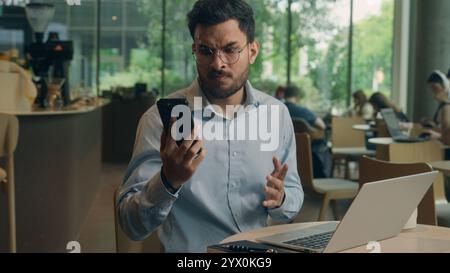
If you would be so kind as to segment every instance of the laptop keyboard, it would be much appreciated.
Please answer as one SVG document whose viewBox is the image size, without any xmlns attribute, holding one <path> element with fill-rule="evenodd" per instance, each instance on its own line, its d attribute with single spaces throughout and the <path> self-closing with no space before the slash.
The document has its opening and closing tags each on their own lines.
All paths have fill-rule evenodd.
<svg viewBox="0 0 450 273">
<path fill-rule="evenodd" d="M 288 241 L 287 241 L 283 243 L 302 247 L 306 248 L 315 249 L 322 249 L 326 247 L 332 236 L 335 231 L 331 231 L 329 232 L 328 232 L 317 234 Z"/>
</svg>

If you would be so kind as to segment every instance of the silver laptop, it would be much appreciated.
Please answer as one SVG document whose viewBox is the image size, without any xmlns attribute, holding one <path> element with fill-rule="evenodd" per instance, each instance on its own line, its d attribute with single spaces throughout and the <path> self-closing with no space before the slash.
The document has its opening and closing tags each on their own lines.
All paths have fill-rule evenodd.
<svg viewBox="0 0 450 273">
<path fill-rule="evenodd" d="M 394 141 L 401 142 L 420 142 L 429 140 L 429 137 L 411 137 L 403 134 L 400 128 L 398 119 L 393 109 L 389 108 L 381 110 L 381 114 L 386 124 L 388 130 L 390 134 Z"/>
<path fill-rule="evenodd" d="M 438 172 L 430 172 L 364 184 L 340 223 L 335 222 L 322 224 L 308 228 L 294 230 L 263 237 L 256 238 L 257 241 L 303 252 L 336 252 L 366 244 L 372 241 L 377 241 L 397 236 L 401 231 L 429 188 L 435 180 Z"/>
</svg>

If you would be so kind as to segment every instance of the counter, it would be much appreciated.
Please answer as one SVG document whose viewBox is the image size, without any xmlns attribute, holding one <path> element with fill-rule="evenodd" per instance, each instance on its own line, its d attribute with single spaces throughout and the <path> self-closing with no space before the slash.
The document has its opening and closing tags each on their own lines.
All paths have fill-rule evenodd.
<svg viewBox="0 0 450 273">
<path fill-rule="evenodd" d="M 92 105 L 84 106 L 78 105 L 59 110 L 38 110 L 27 112 L 8 112 L 18 116 L 19 122 L 19 141 L 15 156 L 16 192 L 17 238 L 18 252 L 67 252 L 66 248 L 67 242 L 77 240 L 89 210 L 101 183 L 102 107 L 109 102 L 101 100 Z M 0 252 L 7 252 L 6 237 L 6 221 L 0 219 Z M 6 202 L 4 194 L 0 194 L 0 217 L 6 216 Z"/>
</svg>

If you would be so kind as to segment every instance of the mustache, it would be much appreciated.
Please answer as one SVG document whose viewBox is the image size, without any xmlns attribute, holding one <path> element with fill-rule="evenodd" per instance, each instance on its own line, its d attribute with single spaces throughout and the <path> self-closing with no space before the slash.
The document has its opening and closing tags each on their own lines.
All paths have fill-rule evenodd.
<svg viewBox="0 0 450 273">
<path fill-rule="evenodd" d="M 223 70 L 211 70 L 208 74 L 208 78 L 214 78 L 224 76 L 228 77 L 232 77 L 231 73 L 229 73 Z"/>
</svg>

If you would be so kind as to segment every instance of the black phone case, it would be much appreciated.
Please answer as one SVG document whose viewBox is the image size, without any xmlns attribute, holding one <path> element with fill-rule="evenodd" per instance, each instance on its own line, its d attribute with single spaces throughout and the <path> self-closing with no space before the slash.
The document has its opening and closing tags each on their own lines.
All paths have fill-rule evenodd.
<svg viewBox="0 0 450 273">
<path fill-rule="evenodd" d="M 165 131 L 170 130 L 169 125 L 170 127 L 170 122 L 172 110 L 175 106 L 180 105 L 184 105 L 188 106 L 188 102 L 186 98 L 173 98 L 169 99 L 161 99 L 157 101 L 157 105 L 158 109 L 164 128 Z M 192 117 L 191 116 L 191 131 L 194 127 L 194 125 Z M 180 140 L 176 142 L 178 146 L 180 146 L 184 140 Z M 180 115 L 177 119 L 181 118 L 181 116 Z"/>
</svg>

